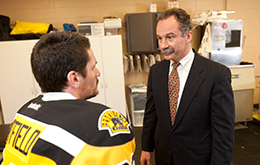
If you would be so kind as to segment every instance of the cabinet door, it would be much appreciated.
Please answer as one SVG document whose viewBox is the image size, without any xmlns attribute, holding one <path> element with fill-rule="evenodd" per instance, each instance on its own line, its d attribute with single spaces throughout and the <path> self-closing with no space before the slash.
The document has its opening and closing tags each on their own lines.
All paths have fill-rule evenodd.
<svg viewBox="0 0 260 165">
<path fill-rule="evenodd" d="M 102 50 L 103 68 L 103 72 L 105 83 L 106 102 L 108 106 L 119 111 L 123 114 L 126 115 L 126 108 L 125 91 L 124 78 L 123 67 L 123 63 L 122 46 L 121 35 L 115 35 L 113 36 L 107 36 L 101 37 Z"/>
<path fill-rule="evenodd" d="M 5 123 L 11 123 L 15 117 L 15 113 L 18 111 L 21 106 L 32 98 L 35 97 L 34 86 L 32 79 L 32 74 L 30 64 L 30 55 L 28 47 L 28 41 L 10 41 L 8 42 L 1 42 L 0 45 L 1 54 L 0 61 L 0 73 L 1 77 L 0 86 L 0 95 L 1 101 L 4 120 Z"/>
<path fill-rule="evenodd" d="M 89 101 L 98 102 L 96 103 L 106 104 L 105 89 L 104 85 L 103 62 L 101 48 L 101 41 L 100 37 L 98 37 L 88 36 L 89 40 L 90 40 L 91 48 L 93 51 L 95 58 L 96 56 L 97 63 L 97 67 L 101 73 L 101 76 L 97 79 L 99 79 L 98 87 L 99 94 L 97 96 L 90 99 L 89 100 Z"/>
</svg>

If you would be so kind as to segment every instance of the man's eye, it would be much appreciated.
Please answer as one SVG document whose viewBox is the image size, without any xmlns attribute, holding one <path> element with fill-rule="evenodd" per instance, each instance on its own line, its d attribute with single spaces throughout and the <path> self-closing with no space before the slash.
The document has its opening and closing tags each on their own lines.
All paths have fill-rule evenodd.
<svg viewBox="0 0 260 165">
<path fill-rule="evenodd" d="M 174 37 L 172 36 L 168 36 L 168 40 L 173 40 Z"/>
</svg>

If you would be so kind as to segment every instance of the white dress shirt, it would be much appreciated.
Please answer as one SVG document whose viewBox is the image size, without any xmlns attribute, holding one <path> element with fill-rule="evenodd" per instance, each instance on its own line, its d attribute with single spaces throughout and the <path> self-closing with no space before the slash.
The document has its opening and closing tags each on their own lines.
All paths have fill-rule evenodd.
<svg viewBox="0 0 260 165">
<path fill-rule="evenodd" d="M 178 66 L 177 70 L 179 77 L 180 83 L 179 94 L 177 106 L 176 111 L 177 113 L 179 105 L 183 91 L 184 87 L 186 83 L 187 78 L 189 74 L 193 60 L 194 60 L 194 55 L 195 57 L 193 50 L 192 52 L 192 48 L 189 53 L 182 59 L 179 61 L 180 65 Z M 170 62 L 169 72 L 169 76 L 173 68 L 173 66 L 172 66 L 174 62 L 172 59 Z"/>
</svg>

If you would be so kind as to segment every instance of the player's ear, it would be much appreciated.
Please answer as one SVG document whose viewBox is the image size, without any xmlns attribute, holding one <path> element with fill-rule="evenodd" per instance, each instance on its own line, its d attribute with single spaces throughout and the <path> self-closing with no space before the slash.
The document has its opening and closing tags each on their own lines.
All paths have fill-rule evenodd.
<svg viewBox="0 0 260 165">
<path fill-rule="evenodd" d="M 79 73 L 74 71 L 70 71 L 67 75 L 67 77 L 68 85 L 74 88 L 78 88 L 80 85 L 80 77 L 79 79 L 80 74 Z"/>
</svg>

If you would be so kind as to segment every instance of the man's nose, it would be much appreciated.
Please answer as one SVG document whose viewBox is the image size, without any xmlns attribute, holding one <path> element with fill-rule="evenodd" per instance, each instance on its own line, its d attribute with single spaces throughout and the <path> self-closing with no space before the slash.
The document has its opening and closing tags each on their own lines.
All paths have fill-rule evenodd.
<svg viewBox="0 0 260 165">
<path fill-rule="evenodd" d="M 99 69 L 96 68 L 96 73 L 97 77 L 100 77 L 101 73 L 99 70 Z"/>
<path fill-rule="evenodd" d="M 159 45 L 161 49 L 164 49 L 169 47 L 169 46 L 168 42 L 166 38 L 164 38 L 160 41 L 162 42 L 159 42 Z"/>
</svg>

